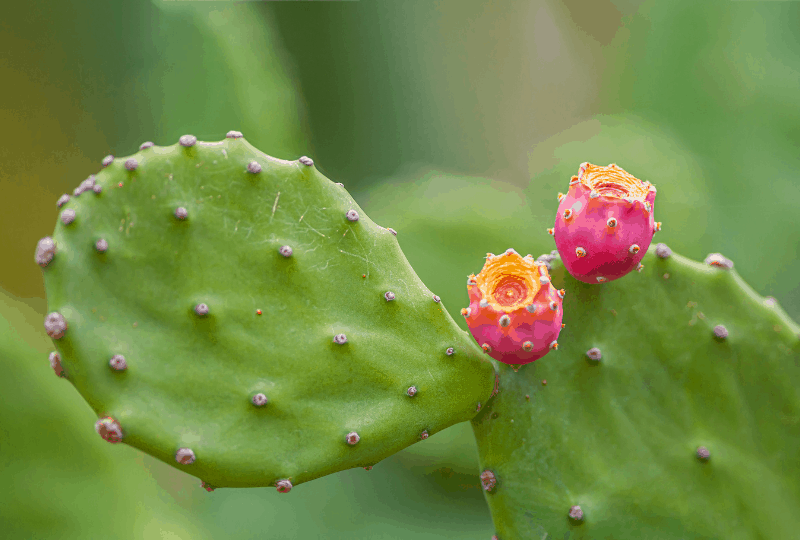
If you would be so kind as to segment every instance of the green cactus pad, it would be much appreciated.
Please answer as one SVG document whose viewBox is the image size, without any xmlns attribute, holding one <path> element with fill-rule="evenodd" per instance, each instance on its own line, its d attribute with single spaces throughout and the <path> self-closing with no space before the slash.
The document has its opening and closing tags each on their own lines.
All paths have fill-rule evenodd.
<svg viewBox="0 0 800 540">
<path fill-rule="evenodd" d="M 662 244 L 651 246 L 643 262 L 644 269 L 605 285 L 584 284 L 569 276 L 559 258 L 551 261 L 553 283 L 565 287 L 564 322 L 558 350 L 515 373 L 510 366 L 500 365 L 499 392 L 472 421 L 479 448 L 482 479 L 499 540 L 546 539 L 592 539 L 641 540 L 795 538 L 800 527 L 800 353 L 799 328 L 772 300 L 760 297 L 717 255 L 700 264 L 674 254 Z"/>
<path fill-rule="evenodd" d="M 220 142 L 203 143 L 188 135 L 172 146 L 146 146 L 134 156 L 104 159 L 104 169 L 83 183 L 69 202 L 60 201 L 59 218 L 52 240 L 40 242 L 35 256 L 44 273 L 49 315 L 44 324 L 57 348 L 64 374 L 98 415 L 97 432 L 112 443 L 120 440 L 200 479 L 210 488 L 276 486 L 282 493 L 303 482 L 349 468 L 371 466 L 390 455 L 453 424 L 471 419 L 495 387 L 494 367 L 480 348 L 453 321 L 439 299 L 417 278 L 400 249 L 395 232 L 372 223 L 343 187 L 320 174 L 308 157 L 286 162 L 258 151 L 235 131 Z"/>
</svg>

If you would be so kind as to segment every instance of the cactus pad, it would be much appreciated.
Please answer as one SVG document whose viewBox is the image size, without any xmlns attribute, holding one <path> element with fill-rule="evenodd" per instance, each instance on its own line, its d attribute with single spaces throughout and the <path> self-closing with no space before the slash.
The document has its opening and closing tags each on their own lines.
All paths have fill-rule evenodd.
<svg viewBox="0 0 800 540">
<path fill-rule="evenodd" d="M 571 292 L 565 299 L 565 327 L 557 359 L 547 357 L 516 372 L 501 364 L 499 392 L 472 421 L 477 440 L 486 496 L 500 540 L 543 538 L 641 540 L 795 538 L 800 527 L 800 351 L 797 325 L 774 303 L 757 295 L 729 265 L 717 265 L 718 256 L 705 263 L 690 261 L 661 246 L 652 246 L 644 258 L 644 271 L 599 287 L 573 279 L 558 259 L 551 261 L 551 275 Z"/>
<path fill-rule="evenodd" d="M 321 175 L 308 157 L 288 162 L 268 156 L 253 147 L 236 131 L 221 142 L 203 142 L 188 134 L 171 146 L 144 145 L 134 156 L 104 158 L 102 170 L 82 183 L 72 196 L 58 199 L 60 218 L 52 236 L 39 242 L 34 256 L 43 271 L 49 304 L 45 327 L 56 346 L 54 369 L 73 385 L 97 414 L 96 433 L 110 442 L 130 445 L 202 480 L 204 488 L 274 486 L 282 493 L 301 483 L 347 468 L 367 467 L 429 435 L 473 417 L 495 385 L 494 367 L 483 351 L 454 322 L 439 299 L 417 277 L 403 255 L 394 232 L 373 224 L 344 188 Z"/>
</svg>

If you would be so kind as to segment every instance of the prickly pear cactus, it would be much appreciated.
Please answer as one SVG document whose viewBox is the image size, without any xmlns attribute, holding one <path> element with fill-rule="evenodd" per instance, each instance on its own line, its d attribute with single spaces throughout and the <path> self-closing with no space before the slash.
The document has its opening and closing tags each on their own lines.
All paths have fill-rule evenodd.
<svg viewBox="0 0 800 540">
<path fill-rule="evenodd" d="M 255 149 L 236 131 L 222 141 L 205 143 L 188 134 L 166 148 L 145 143 L 135 156 L 103 159 L 103 169 L 57 202 L 61 212 L 54 234 L 40 241 L 34 257 L 43 270 L 49 305 L 44 325 L 56 348 L 49 358 L 54 371 L 72 384 L 99 416 L 94 428 L 108 442 L 129 444 L 203 480 L 204 488 L 274 486 L 282 493 L 303 482 L 344 469 L 371 466 L 386 457 L 449 426 L 472 418 L 491 394 L 495 383 L 494 368 L 485 353 L 453 321 L 439 299 L 417 278 L 400 249 L 395 231 L 374 225 L 341 185 L 326 179 L 306 156 L 296 161 L 278 160 Z"/>
<path fill-rule="evenodd" d="M 556 247 L 568 272 L 579 281 L 596 284 L 616 280 L 639 268 L 641 261 L 649 247 L 655 232 L 661 229 L 661 223 L 654 222 L 654 202 L 657 189 L 651 184 L 638 179 L 615 164 L 604 167 L 583 163 L 579 169 L 579 175 L 571 177 L 568 194 L 558 194 L 559 203 L 554 228 L 547 230 L 555 239 Z"/>
<path fill-rule="evenodd" d="M 744 283 L 725 256 L 714 254 L 701 264 L 672 253 L 661 243 L 647 251 L 643 270 L 615 283 L 590 285 L 570 277 L 560 260 L 551 261 L 553 279 L 569 290 L 564 302 L 565 324 L 558 351 L 516 372 L 501 364 L 499 392 L 472 421 L 479 448 L 482 481 L 499 540 L 545 539 L 640 540 L 796 538 L 800 522 L 800 328 L 770 299 L 763 299 Z"/>
<path fill-rule="evenodd" d="M 470 331 L 477 343 L 495 360 L 517 366 L 535 361 L 558 347 L 557 339 L 562 327 L 564 289 L 557 290 L 552 284 L 545 261 L 535 261 L 530 254 L 523 258 L 513 249 L 509 249 L 500 256 L 488 253 L 484 267 L 478 275 L 472 274 L 468 277 L 467 284 L 470 306 L 461 310 Z"/>
</svg>

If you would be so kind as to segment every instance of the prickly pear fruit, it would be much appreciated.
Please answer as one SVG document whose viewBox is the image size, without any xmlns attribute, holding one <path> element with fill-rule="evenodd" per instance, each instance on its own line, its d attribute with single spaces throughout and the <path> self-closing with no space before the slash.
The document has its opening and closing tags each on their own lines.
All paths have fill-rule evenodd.
<svg viewBox="0 0 800 540">
<path fill-rule="evenodd" d="M 81 195 L 63 203 L 53 235 L 38 244 L 35 257 L 44 275 L 49 314 L 44 325 L 55 345 L 66 378 L 84 398 L 98 416 L 97 433 L 108 441 L 131 445 L 217 488 L 271 486 L 283 493 L 309 480 L 349 468 L 368 467 L 429 435 L 473 417 L 490 396 L 495 384 L 495 367 L 471 338 L 454 323 L 440 298 L 427 289 L 408 263 L 392 230 L 374 224 L 343 187 L 320 174 L 309 157 L 287 162 L 267 155 L 250 145 L 239 132 L 231 131 L 222 142 L 203 142 L 188 134 L 171 146 L 144 145 L 134 156 L 109 158 Z"/>
<path fill-rule="evenodd" d="M 555 237 L 556 247 L 568 272 L 579 281 L 596 284 L 616 280 L 635 269 L 641 270 L 640 264 L 651 243 L 654 232 L 661 229 L 661 224 L 654 221 L 654 203 L 656 188 L 651 184 L 638 179 L 613 163 L 606 167 L 583 163 L 580 167 L 578 176 L 572 176 L 567 195 L 559 194 L 559 204 L 554 228 L 547 231 Z"/>
<path fill-rule="evenodd" d="M 514 249 L 509 249 L 500 256 L 489 253 L 483 268 L 478 275 L 470 275 L 467 282 L 470 306 L 461 310 L 471 333 L 478 343 L 490 357 L 507 364 L 519 365 L 533 362 L 558 347 L 557 341 L 562 325 L 563 312 L 562 303 L 565 291 L 556 289 L 551 282 L 546 265 L 528 255 L 523 258 Z"/>
</svg>

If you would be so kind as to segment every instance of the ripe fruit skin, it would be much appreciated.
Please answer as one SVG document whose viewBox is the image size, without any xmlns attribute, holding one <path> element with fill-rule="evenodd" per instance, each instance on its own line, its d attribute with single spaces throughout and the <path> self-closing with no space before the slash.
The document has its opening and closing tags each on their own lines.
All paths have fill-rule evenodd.
<svg viewBox="0 0 800 540">
<path fill-rule="evenodd" d="M 596 284 L 616 280 L 637 268 L 649 248 L 654 232 L 658 228 L 654 220 L 654 202 L 657 190 L 649 183 L 636 178 L 614 164 L 604 167 L 583 163 L 577 176 L 572 177 L 568 193 L 561 197 L 553 231 L 558 252 L 567 270 L 574 278 L 583 282 Z"/>
<path fill-rule="evenodd" d="M 562 327 L 564 290 L 558 291 L 550 282 L 548 271 L 544 264 L 537 264 L 530 254 L 523 258 L 512 248 L 501 255 L 487 254 L 486 263 L 478 276 L 470 275 L 468 281 L 469 307 L 462 310 L 471 333 L 481 347 L 494 359 L 507 364 L 518 365 L 530 363 L 544 356 L 558 345 L 556 341 Z"/>
</svg>

